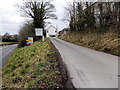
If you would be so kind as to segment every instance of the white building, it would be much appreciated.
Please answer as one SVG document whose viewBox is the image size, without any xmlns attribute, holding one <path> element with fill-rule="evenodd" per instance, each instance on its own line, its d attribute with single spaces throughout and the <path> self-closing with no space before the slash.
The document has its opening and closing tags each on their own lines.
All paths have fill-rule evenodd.
<svg viewBox="0 0 120 90">
<path fill-rule="evenodd" d="M 46 31 L 46 37 L 56 37 L 57 35 L 57 29 L 53 26 L 51 25 Z"/>
</svg>

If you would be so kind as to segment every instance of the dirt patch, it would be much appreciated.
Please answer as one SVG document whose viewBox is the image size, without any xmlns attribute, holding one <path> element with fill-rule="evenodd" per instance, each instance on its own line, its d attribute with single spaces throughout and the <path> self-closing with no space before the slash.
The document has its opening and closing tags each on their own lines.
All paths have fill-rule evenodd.
<svg viewBox="0 0 120 90">
<path fill-rule="evenodd" d="M 67 67 L 62 58 L 59 52 L 55 47 L 54 49 L 56 53 L 56 57 L 58 62 L 58 67 L 62 75 L 62 81 L 63 87 L 68 89 L 75 90 L 77 89 L 74 87 L 70 77 L 69 70 L 68 72 Z"/>
</svg>

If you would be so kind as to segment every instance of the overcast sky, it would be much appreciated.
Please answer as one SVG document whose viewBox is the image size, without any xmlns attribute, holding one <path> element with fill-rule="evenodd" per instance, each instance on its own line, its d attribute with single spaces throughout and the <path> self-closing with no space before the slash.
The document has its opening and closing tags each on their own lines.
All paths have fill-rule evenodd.
<svg viewBox="0 0 120 90">
<path fill-rule="evenodd" d="M 26 18 L 21 16 L 21 14 L 22 13 L 18 12 L 18 7 L 17 9 L 14 5 L 18 3 L 21 3 L 22 0 L 1 0 L 0 7 L 0 30 L 1 34 L 3 34 L 7 32 L 11 34 L 18 34 L 19 29 L 22 24 L 26 21 Z M 53 24 L 56 28 L 57 26 L 59 30 L 64 29 L 62 28 L 67 27 L 68 24 L 67 23 L 62 21 L 62 19 L 64 15 L 64 7 L 66 6 L 66 2 L 70 1 L 72 0 L 54 0 L 52 3 L 55 5 L 56 9 L 56 15 L 58 16 L 58 20 L 51 20 L 52 22 L 52 26 Z"/>
</svg>

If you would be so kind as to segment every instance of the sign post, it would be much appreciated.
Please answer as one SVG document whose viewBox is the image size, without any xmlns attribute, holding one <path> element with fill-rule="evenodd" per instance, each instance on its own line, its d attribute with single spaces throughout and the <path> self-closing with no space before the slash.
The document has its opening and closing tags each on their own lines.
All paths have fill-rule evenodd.
<svg viewBox="0 0 120 90">
<path fill-rule="evenodd" d="M 42 41 L 44 41 L 44 34 L 42 37 Z"/>
<path fill-rule="evenodd" d="M 35 32 L 36 36 L 42 36 L 42 40 L 44 41 L 43 28 L 35 28 Z"/>
<path fill-rule="evenodd" d="M 26 44 L 29 45 L 33 44 L 33 37 L 27 37 L 26 40 Z"/>
</svg>

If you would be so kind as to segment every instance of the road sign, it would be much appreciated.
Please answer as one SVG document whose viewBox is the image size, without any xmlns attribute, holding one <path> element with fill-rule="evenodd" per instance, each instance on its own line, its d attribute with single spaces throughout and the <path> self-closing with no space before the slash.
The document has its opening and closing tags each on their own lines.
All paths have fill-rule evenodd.
<svg viewBox="0 0 120 90">
<path fill-rule="evenodd" d="M 43 36 L 43 28 L 35 28 L 36 37 L 37 36 Z"/>
<path fill-rule="evenodd" d="M 26 40 L 26 44 L 29 45 L 29 44 L 33 44 L 33 37 L 27 37 Z"/>
</svg>

